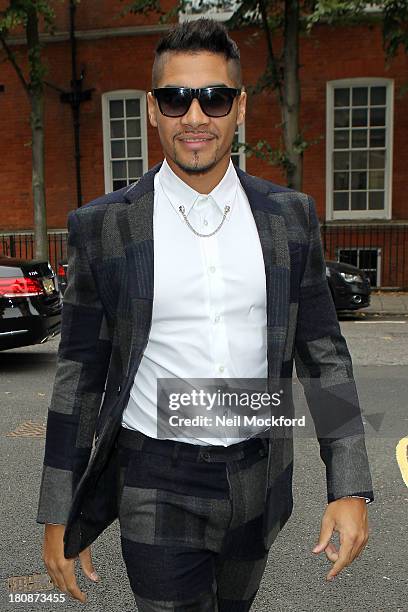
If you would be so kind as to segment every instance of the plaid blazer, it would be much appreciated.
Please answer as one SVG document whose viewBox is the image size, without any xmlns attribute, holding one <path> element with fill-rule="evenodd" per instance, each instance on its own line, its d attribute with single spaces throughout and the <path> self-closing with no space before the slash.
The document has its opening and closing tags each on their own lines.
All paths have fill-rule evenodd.
<svg viewBox="0 0 408 612">
<path fill-rule="evenodd" d="M 149 171 L 135 184 L 99 198 L 68 214 L 68 284 L 64 295 L 61 333 L 56 372 L 48 414 L 44 460 L 36 522 L 65 524 L 64 551 L 66 557 L 74 557 L 94 541 L 117 516 L 119 495 L 117 437 L 134 378 L 148 340 L 152 317 L 154 256 L 153 228 L 154 176 L 161 164 Z M 349 352 L 340 330 L 325 274 L 325 265 L 314 202 L 309 196 L 252 176 L 238 169 L 239 178 L 248 198 L 258 231 L 265 265 L 267 300 L 267 333 L 268 389 L 285 389 L 287 414 L 292 412 L 291 387 L 293 360 L 303 386 L 319 440 L 321 457 L 326 467 L 328 502 L 353 493 L 374 499 L 365 443 L 364 432 Z M 268 475 L 265 487 L 264 540 L 267 549 L 292 513 L 293 431 L 289 428 L 272 428 L 268 459 Z M 337 436 L 328 437 L 324 432 L 326 420 L 350 413 L 350 406 L 354 406 L 353 418 L 346 418 Z"/>
</svg>

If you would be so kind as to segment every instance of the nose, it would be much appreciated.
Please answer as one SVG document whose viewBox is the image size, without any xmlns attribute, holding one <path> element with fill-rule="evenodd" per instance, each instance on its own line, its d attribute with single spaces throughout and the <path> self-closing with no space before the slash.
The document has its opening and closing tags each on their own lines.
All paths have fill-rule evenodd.
<svg viewBox="0 0 408 612">
<path fill-rule="evenodd" d="M 201 108 L 198 99 L 194 98 L 191 104 L 189 109 L 185 115 L 181 117 L 181 123 L 184 125 L 188 125 L 194 127 L 205 124 L 208 124 L 210 118 L 203 112 Z"/>
</svg>

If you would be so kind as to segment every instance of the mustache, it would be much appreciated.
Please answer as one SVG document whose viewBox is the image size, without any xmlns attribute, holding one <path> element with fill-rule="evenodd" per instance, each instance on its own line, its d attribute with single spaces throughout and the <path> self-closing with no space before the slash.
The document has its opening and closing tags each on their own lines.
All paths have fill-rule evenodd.
<svg viewBox="0 0 408 612">
<path fill-rule="evenodd" d="M 218 138 L 218 135 L 212 132 L 204 131 L 195 131 L 191 130 L 189 131 L 185 131 L 176 133 L 173 138 L 174 139 L 185 137 L 186 138 L 194 136 L 207 137 L 211 137 Z"/>
</svg>

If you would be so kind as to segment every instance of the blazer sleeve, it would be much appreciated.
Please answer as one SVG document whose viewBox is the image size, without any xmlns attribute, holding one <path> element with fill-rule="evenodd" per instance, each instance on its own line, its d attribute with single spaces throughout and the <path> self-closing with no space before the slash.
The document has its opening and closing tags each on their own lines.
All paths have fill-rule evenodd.
<svg viewBox="0 0 408 612">
<path fill-rule="evenodd" d="M 109 336 L 107 321 L 86 249 L 86 245 L 81 236 L 81 223 L 85 217 L 89 223 L 92 215 L 81 216 L 74 210 L 68 214 L 68 275 L 62 310 L 61 335 L 57 355 L 57 365 L 47 419 L 45 449 L 36 522 L 43 523 L 66 524 L 74 491 L 88 463 L 92 448 L 95 428 L 104 389 L 112 346 Z"/>
<path fill-rule="evenodd" d="M 374 500 L 371 477 L 365 443 L 365 437 L 358 396 L 353 374 L 351 357 L 345 340 L 341 333 L 334 305 L 326 278 L 326 267 L 321 240 L 319 223 L 314 201 L 308 196 L 309 239 L 305 266 L 301 280 L 300 287 L 298 318 L 295 340 L 295 360 L 297 375 L 303 387 L 320 446 L 320 455 L 326 467 L 327 489 L 328 502 L 347 496 L 355 495 L 367 498 L 370 502 Z"/>
</svg>

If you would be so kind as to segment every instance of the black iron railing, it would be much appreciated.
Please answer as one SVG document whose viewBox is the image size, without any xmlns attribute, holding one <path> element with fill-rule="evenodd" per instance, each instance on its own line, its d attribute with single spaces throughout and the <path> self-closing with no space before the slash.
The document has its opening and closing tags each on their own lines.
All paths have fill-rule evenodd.
<svg viewBox="0 0 408 612">
<path fill-rule="evenodd" d="M 394 222 L 387 223 L 326 223 L 321 221 L 321 228 L 322 238 L 326 259 L 341 261 L 354 265 L 366 271 L 370 278 L 373 287 L 408 290 L 408 222 Z"/>
<path fill-rule="evenodd" d="M 340 223 L 330 223 L 322 221 L 321 226 L 322 238 L 326 259 L 340 261 L 354 265 L 366 271 L 373 287 L 408 290 L 408 223 L 396 222 L 378 224 Z M 5 233 L 0 236 L 0 254 L 29 259 L 33 259 L 33 233 Z M 48 232 L 49 260 L 55 271 L 59 261 L 66 258 L 67 232 L 62 231 Z"/>
<path fill-rule="evenodd" d="M 31 260 L 34 253 L 34 234 L 27 232 L 19 233 L 6 233 L 0 234 L 0 255 L 4 255 Z M 54 270 L 57 271 L 57 266 L 59 261 L 66 258 L 66 254 L 67 232 L 62 231 L 48 232 L 48 258 Z"/>
</svg>

